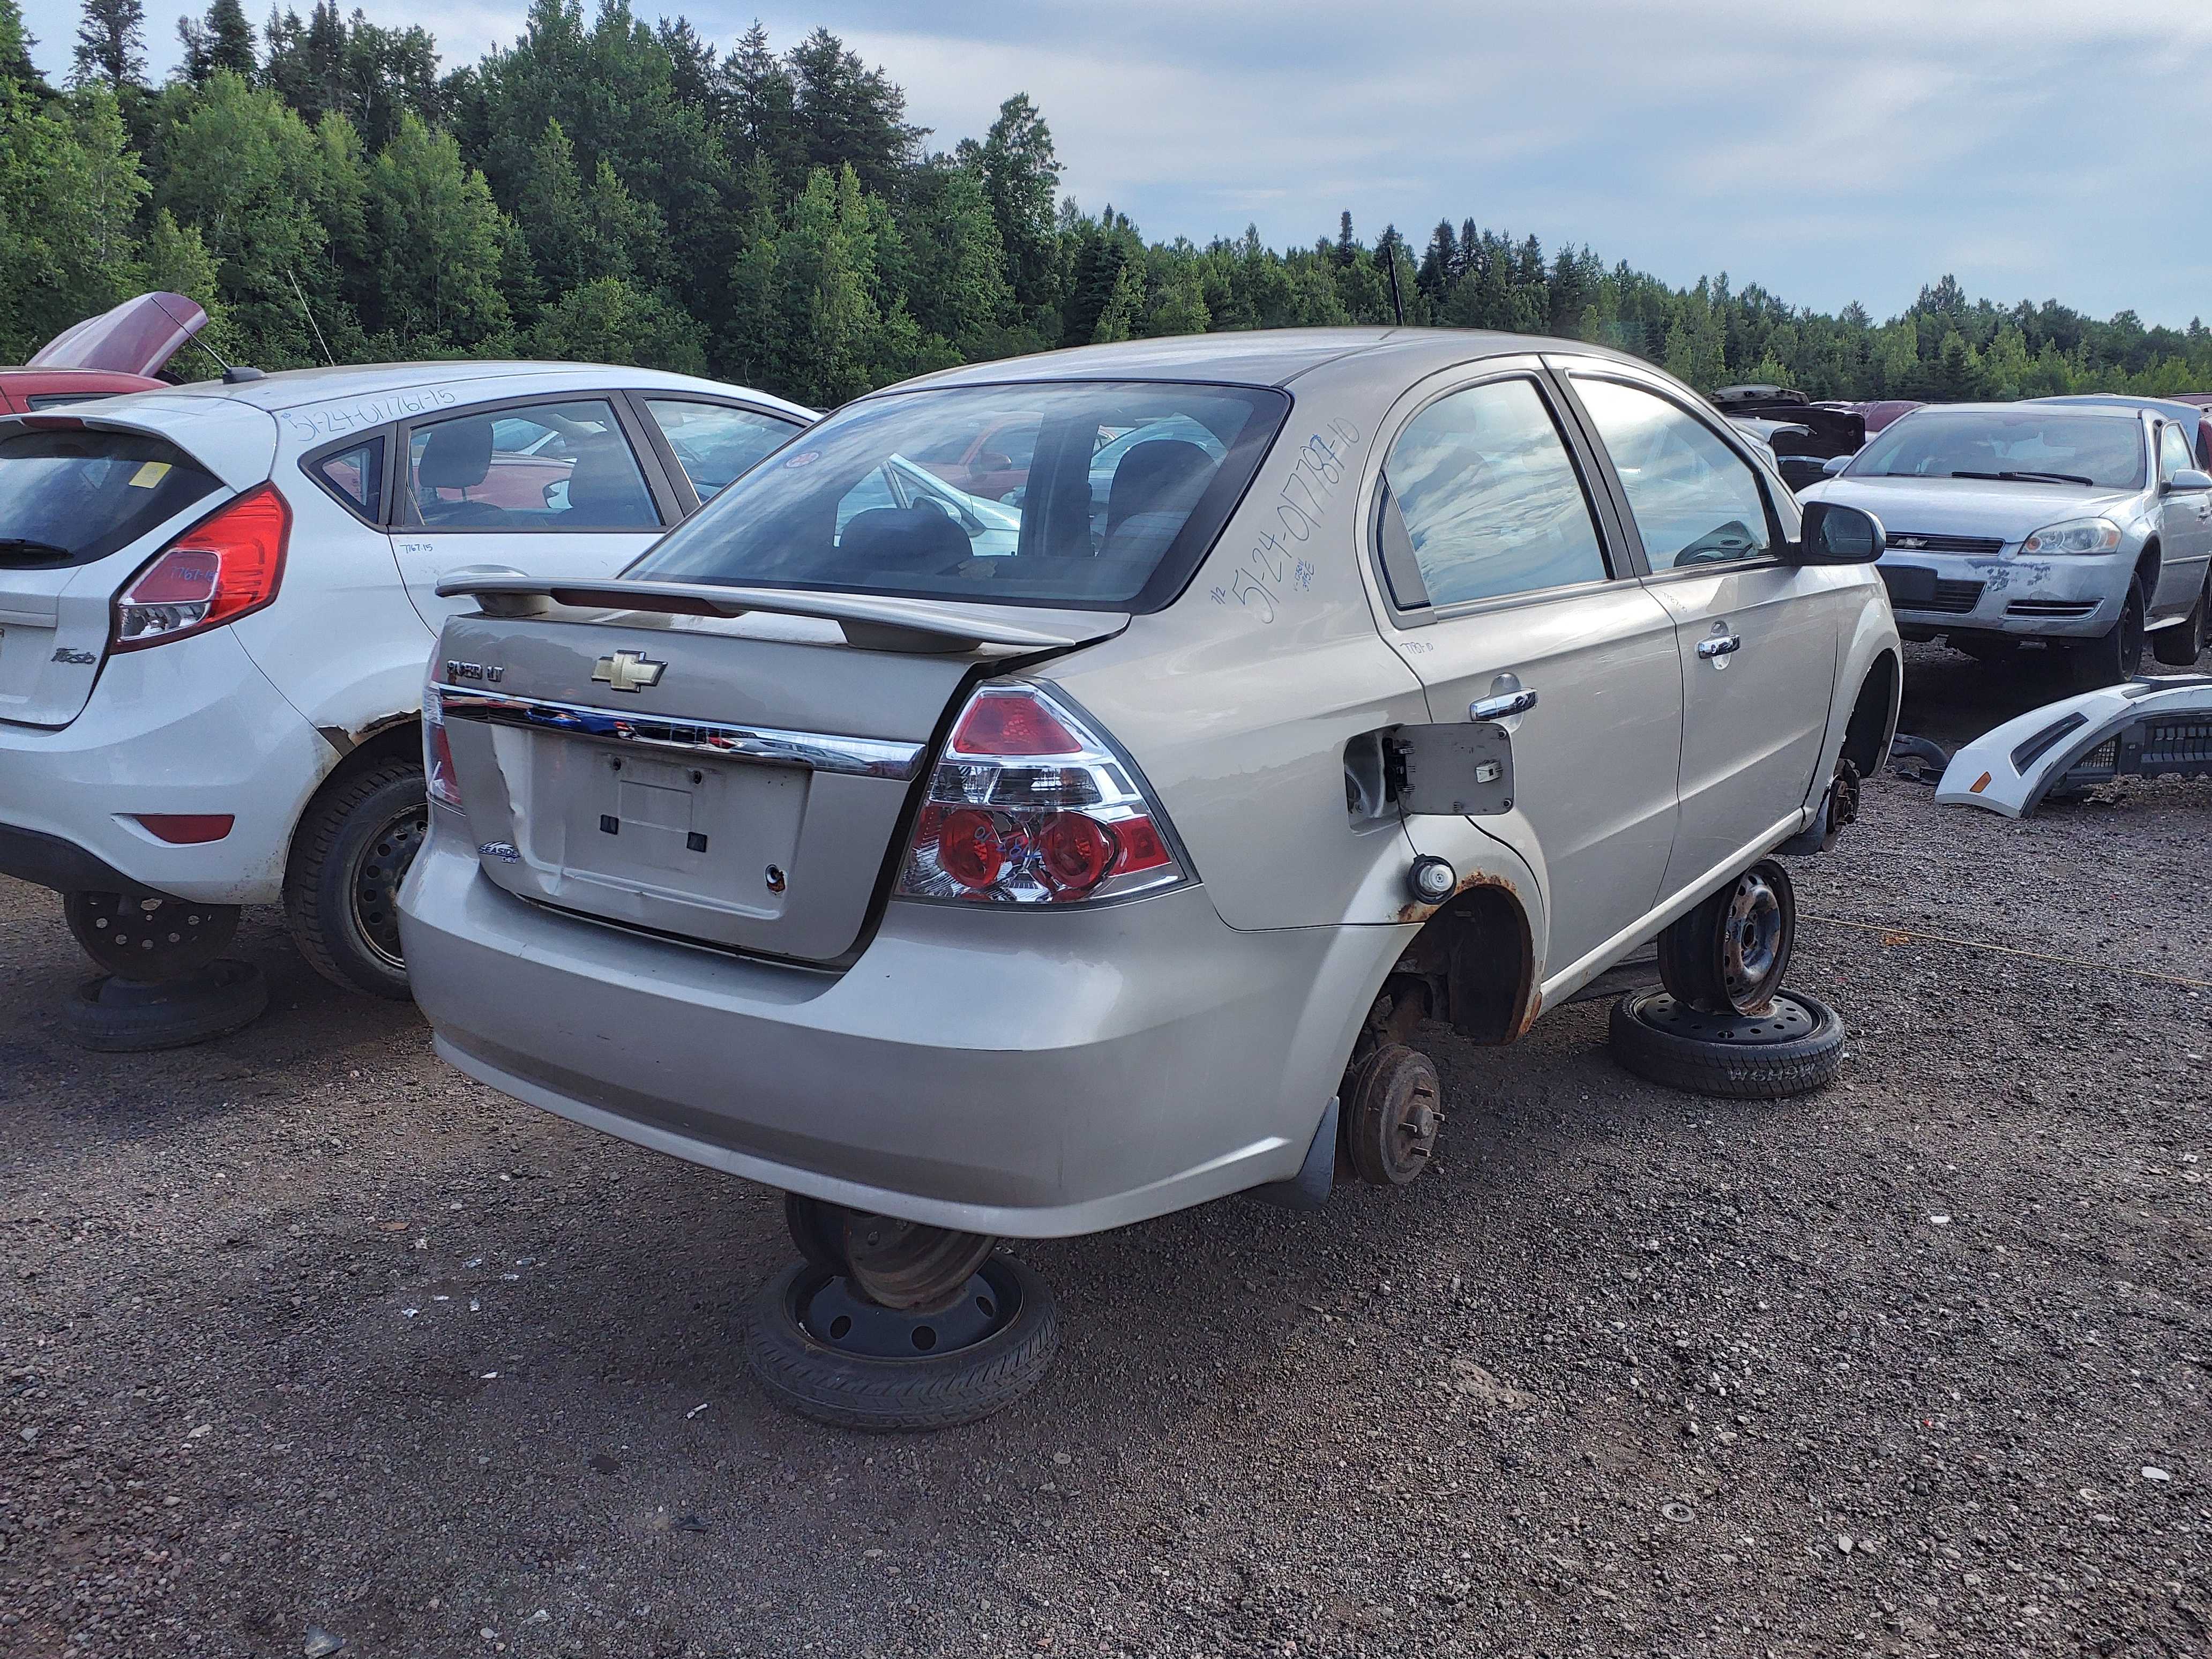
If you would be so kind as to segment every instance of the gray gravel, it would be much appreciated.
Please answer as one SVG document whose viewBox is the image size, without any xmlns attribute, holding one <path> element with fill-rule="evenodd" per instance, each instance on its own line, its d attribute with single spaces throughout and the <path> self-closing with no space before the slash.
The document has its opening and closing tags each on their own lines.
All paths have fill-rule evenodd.
<svg viewBox="0 0 2212 1659">
<path fill-rule="evenodd" d="M 1453 1109 L 1439 1167 L 1401 1194 L 1346 1190 L 1318 1217 L 1229 1201 L 1109 1237 L 1022 1247 L 1061 1297 L 1063 1356 L 1039 1393 L 992 1422 L 923 1439 L 873 1440 L 820 1429 L 769 1408 L 745 1379 L 732 1332 L 746 1298 L 789 1255 L 775 1196 L 582 1132 L 442 1069 L 411 1010 L 344 996 L 312 975 L 266 915 L 240 933 L 276 993 L 257 1027 L 204 1048 L 143 1058 L 84 1054 L 60 1037 L 55 1000 L 83 971 L 49 894 L 0 882 L 0 1651 L 35 1656 L 299 1656 L 325 1631 L 350 1656 L 561 1655 L 2174 1654 L 2211 1653 L 2212 1126 L 2212 990 L 2127 975 L 2115 965 L 2211 982 L 2212 784 L 2139 785 L 2011 825 L 1884 780 L 1840 848 L 1796 870 L 1807 922 L 1795 981 L 1838 1004 L 1853 1031 L 1844 1081 L 1818 1097 L 1744 1107 L 1649 1087 L 1608 1064 L 1600 1004 L 1559 1010 L 1507 1051 L 1429 1031 Z M 1917 651 L 1911 725 L 1955 739 L 1928 691 L 1988 696 L 1971 665 Z M 1911 939 L 1929 931 L 2100 964 L 2052 963 Z"/>
</svg>

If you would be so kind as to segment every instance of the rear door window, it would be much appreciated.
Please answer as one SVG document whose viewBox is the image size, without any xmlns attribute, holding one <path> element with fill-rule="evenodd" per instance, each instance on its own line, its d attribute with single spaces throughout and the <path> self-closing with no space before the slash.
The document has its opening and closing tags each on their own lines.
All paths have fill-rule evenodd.
<svg viewBox="0 0 2212 1659">
<path fill-rule="evenodd" d="M 410 433 L 405 500 L 416 521 L 430 529 L 560 532 L 653 529 L 661 522 L 649 489 L 611 403 L 595 399 L 551 403 L 457 417 L 413 428 Z"/>
<path fill-rule="evenodd" d="M 1441 398 L 1418 414 L 1391 446 L 1384 470 L 1389 490 L 1380 526 L 1386 578 L 1401 610 L 1444 605 L 1603 580 L 1609 574 L 1588 495 L 1546 401 L 1532 380 L 1516 378 L 1479 386 Z"/>
<path fill-rule="evenodd" d="M 88 564 L 118 550 L 218 489 L 218 481 L 174 445 L 150 434 L 95 429 L 19 431 L 0 438 L 0 568 L 53 568 Z"/>
<path fill-rule="evenodd" d="M 711 498 L 802 428 L 799 422 L 750 410 L 694 399 L 647 398 L 645 404 L 702 503 Z"/>
</svg>

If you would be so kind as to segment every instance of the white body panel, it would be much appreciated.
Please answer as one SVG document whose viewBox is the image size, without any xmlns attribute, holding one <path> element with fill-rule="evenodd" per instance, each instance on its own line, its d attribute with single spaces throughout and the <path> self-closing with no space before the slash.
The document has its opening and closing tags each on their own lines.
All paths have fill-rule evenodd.
<svg viewBox="0 0 2212 1659">
<path fill-rule="evenodd" d="M 301 458 L 351 436 L 395 435 L 408 419 L 467 414 L 474 404 L 521 397 L 605 397 L 623 390 L 738 402 L 803 426 L 811 412 L 744 388 L 641 369 L 562 364 L 424 363 L 301 371 L 232 385 L 211 382 L 55 411 L 98 429 L 152 431 L 184 449 L 225 487 L 113 555 L 74 568 L 0 572 L 0 826 L 63 840 L 144 888 L 210 902 L 260 903 L 279 899 L 294 828 L 316 789 L 360 741 L 417 717 L 427 658 L 449 605 L 431 592 L 441 568 L 491 562 L 593 578 L 613 574 L 661 532 L 416 534 L 430 548 L 403 556 L 385 527 L 365 522 L 301 469 Z M 223 628 L 121 654 L 106 652 L 113 595 L 181 531 L 264 480 L 276 484 L 292 515 L 276 600 Z M 231 813 L 233 831 L 216 842 L 173 847 L 137 826 L 133 813 Z M 657 498 L 667 522 L 683 511 L 665 488 Z"/>
</svg>

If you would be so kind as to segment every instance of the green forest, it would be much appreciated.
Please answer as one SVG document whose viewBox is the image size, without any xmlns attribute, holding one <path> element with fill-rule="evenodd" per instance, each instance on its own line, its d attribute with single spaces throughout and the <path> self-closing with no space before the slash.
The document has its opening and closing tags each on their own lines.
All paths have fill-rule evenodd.
<svg viewBox="0 0 2212 1659">
<path fill-rule="evenodd" d="M 211 313 L 208 340 L 223 356 L 272 369 L 323 362 L 521 356 L 635 363 L 714 374 L 823 406 L 931 368 L 1055 347 L 1200 331 L 1389 321 L 1395 270 L 1406 322 L 1581 337 L 1638 352 L 1705 390 L 1733 381 L 1779 381 L 1818 398 L 2008 398 L 2074 390 L 2212 391 L 2212 331 L 2145 326 L 2131 312 L 2099 321 L 2058 303 L 1971 299 L 1946 276 L 1901 315 L 1879 324 L 1856 304 L 1828 315 L 1720 275 L 1680 289 L 1595 253 L 1444 217 L 1419 241 L 1389 226 L 1363 240 L 1350 210 L 1310 246 L 1270 248 L 1252 228 L 1206 243 L 1148 241 L 1126 215 L 1066 200 L 1045 112 L 1016 92 L 985 134 L 951 143 L 911 124 L 890 69 L 869 66 L 826 28 L 786 46 L 757 25 L 725 48 L 679 16 L 647 24 L 623 0 L 534 0 L 520 39 L 476 64 L 445 70 L 428 32 L 381 27 L 328 0 L 252 23 L 239 0 L 177 21 L 180 67 L 163 85 L 150 82 L 143 0 L 86 0 L 66 85 L 51 85 L 34 67 L 17 0 L 0 0 L 0 362 L 16 362 L 64 325 L 150 287 L 188 293 Z"/>
</svg>

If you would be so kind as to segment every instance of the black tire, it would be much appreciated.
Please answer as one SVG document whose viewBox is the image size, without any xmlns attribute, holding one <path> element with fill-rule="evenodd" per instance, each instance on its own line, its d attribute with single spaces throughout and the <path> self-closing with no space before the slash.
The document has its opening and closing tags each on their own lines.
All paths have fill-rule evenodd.
<svg viewBox="0 0 2212 1659">
<path fill-rule="evenodd" d="M 2141 671 L 2145 638 L 2146 602 L 2139 580 L 2130 579 L 2120 617 L 2105 634 L 2095 638 L 2075 641 L 2068 647 L 2065 664 L 2075 684 L 2082 690 L 2092 690 L 2127 681 Z"/>
<path fill-rule="evenodd" d="M 410 994 L 398 939 L 396 899 L 399 884 L 428 828 L 428 809 L 421 765 L 395 759 L 380 763 L 328 786 L 309 806 L 295 835 L 284 897 L 291 931 L 303 956 L 321 975 L 343 987 L 402 1000 Z"/>
<path fill-rule="evenodd" d="M 2157 660 L 2162 665 L 2184 668 L 2195 665 L 2205 646 L 2209 613 L 2212 613 L 2212 571 L 2208 571 L 2206 580 L 2190 614 L 2182 623 L 2149 635 L 2150 646 Z"/>
<path fill-rule="evenodd" d="M 143 983 L 196 976 L 213 963 L 234 937 L 241 913 L 237 906 L 204 904 L 173 898 L 133 897 L 110 892 L 80 890 L 64 895 L 64 915 L 73 937 L 94 963 L 118 977 Z"/>
<path fill-rule="evenodd" d="M 1627 1069 L 1654 1082 L 1701 1095 L 1743 1099 L 1774 1099 L 1808 1092 L 1832 1082 L 1840 1069 L 1846 1031 L 1834 1010 L 1811 996 L 1791 990 L 1775 994 L 1771 1015 L 1706 1014 L 1682 1007 L 1667 992 L 1646 990 L 1625 994 L 1613 1007 L 1608 1034 L 1613 1054 Z"/>
<path fill-rule="evenodd" d="M 748 1309 L 744 1341 L 745 1358 L 769 1399 L 815 1421 L 872 1432 L 926 1431 L 973 1422 L 1002 1409 L 1031 1391 L 1042 1378 L 1058 1349 L 1056 1305 L 1044 1281 L 1016 1258 L 994 1255 L 981 1271 L 1003 1293 L 1018 1298 L 1009 1321 L 967 1348 L 888 1359 L 846 1352 L 815 1338 L 800 1323 L 799 1308 L 830 1275 L 805 1261 L 792 1264 L 769 1281 Z"/>
<path fill-rule="evenodd" d="M 66 1035 L 81 1047 L 100 1052 L 144 1052 L 185 1046 L 224 1036 L 252 1022 L 265 1010 L 269 995 L 260 969 L 243 961 L 222 960 L 197 977 L 145 984 L 101 975 L 71 990 L 60 1010 L 60 1023 Z"/>
</svg>

